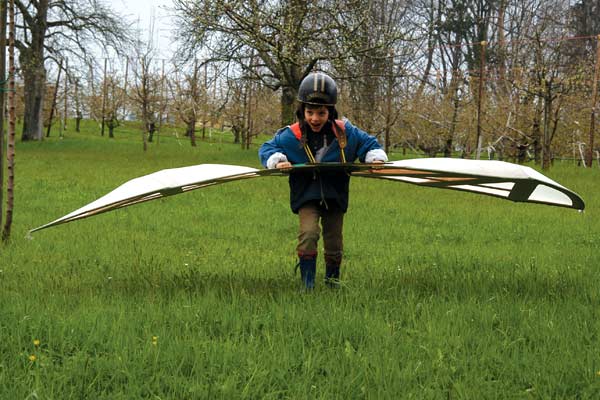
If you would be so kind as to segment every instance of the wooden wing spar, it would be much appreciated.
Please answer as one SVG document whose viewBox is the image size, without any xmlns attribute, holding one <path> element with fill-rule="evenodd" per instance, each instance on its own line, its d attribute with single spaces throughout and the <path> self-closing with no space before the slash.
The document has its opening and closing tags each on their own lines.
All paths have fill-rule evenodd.
<svg viewBox="0 0 600 400">
<path fill-rule="evenodd" d="M 345 171 L 353 176 L 399 181 L 417 185 L 464 191 L 493 196 L 519 202 L 537 203 L 583 210 L 584 202 L 578 195 L 531 168 L 499 161 L 486 161 L 444 158 L 425 158 L 390 162 L 382 164 L 328 163 L 295 165 L 290 170 L 272 169 L 263 170 L 242 166 L 215 164 L 202 164 L 193 166 L 163 170 L 128 181 L 111 192 L 87 205 L 51 222 L 31 230 L 30 233 L 47 228 L 131 205 L 231 181 L 266 176 L 286 175 L 295 171 L 310 170 L 336 170 Z"/>
</svg>

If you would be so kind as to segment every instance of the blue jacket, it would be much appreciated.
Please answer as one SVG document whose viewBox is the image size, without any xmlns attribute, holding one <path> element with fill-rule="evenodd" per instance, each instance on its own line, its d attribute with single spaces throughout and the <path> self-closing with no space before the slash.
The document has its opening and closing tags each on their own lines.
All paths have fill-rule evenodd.
<svg viewBox="0 0 600 400">
<path fill-rule="evenodd" d="M 348 208 L 349 188 L 349 176 L 344 172 L 331 172 L 327 171 L 311 172 L 292 171 L 289 178 L 291 207 L 293 212 L 297 213 L 300 207 L 307 202 L 316 201 L 327 207 L 337 207 L 345 212 Z M 282 161 L 286 160 L 293 164 L 309 163 L 309 159 L 300 141 L 288 126 L 279 130 L 272 139 L 264 143 L 259 150 L 259 155 L 262 165 L 267 167 L 267 162 L 272 155 L 283 157 Z M 357 159 L 364 163 L 370 152 L 376 151 L 376 159 L 387 162 L 387 158 L 376 138 L 352 125 L 348 120 L 344 121 L 347 144 L 344 150 L 346 162 L 353 162 Z M 337 139 L 333 139 L 328 150 L 319 162 L 340 162 L 342 157 Z M 313 133 L 313 135 L 325 134 L 331 131 L 331 123 L 320 133 Z"/>
</svg>

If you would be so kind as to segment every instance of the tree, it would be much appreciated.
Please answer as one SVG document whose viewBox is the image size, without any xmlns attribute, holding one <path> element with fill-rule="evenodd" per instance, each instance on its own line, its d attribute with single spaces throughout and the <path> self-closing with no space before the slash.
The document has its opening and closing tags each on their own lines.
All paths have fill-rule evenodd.
<svg viewBox="0 0 600 400">
<path fill-rule="evenodd" d="M 202 100 L 200 82 L 200 70 L 201 66 L 198 63 L 197 59 L 195 59 L 192 66 L 192 71 L 183 74 L 183 79 L 179 79 L 177 75 L 174 81 L 169 80 L 168 84 L 173 102 L 173 107 L 177 113 L 178 117 L 183 121 L 186 126 L 186 134 L 190 139 L 191 147 L 196 147 L 196 138 L 195 133 L 196 125 L 199 115 L 199 105 Z"/>
<path fill-rule="evenodd" d="M 112 74 L 107 76 L 105 86 L 106 84 L 104 119 L 106 125 L 108 129 L 108 134 L 109 138 L 114 138 L 114 129 L 119 126 L 124 116 L 122 112 L 126 101 L 126 92 L 125 84 L 122 84 L 119 77 Z"/>
<path fill-rule="evenodd" d="M 573 29 L 575 34 L 579 36 L 589 36 L 590 38 L 584 42 L 580 42 L 586 45 L 575 45 L 575 52 L 578 57 L 584 57 L 588 54 L 594 54 L 595 47 L 597 44 L 593 37 L 600 34 L 600 2 L 597 0 L 580 0 L 571 6 L 571 11 L 573 14 Z M 590 46 L 592 51 L 590 52 Z"/>
<path fill-rule="evenodd" d="M 10 237 L 14 207 L 14 184 L 15 172 L 14 168 L 15 164 L 14 160 L 15 156 L 15 123 L 16 119 L 15 114 L 15 35 L 15 5 L 14 0 L 9 0 L 9 15 L 9 70 L 8 87 L 9 91 L 8 100 L 9 117 L 8 130 L 7 157 L 7 198 L 6 217 L 1 237 L 3 241 L 7 241 Z"/>
<path fill-rule="evenodd" d="M 441 89 L 444 96 L 444 102 L 451 105 L 451 121 L 448 125 L 448 129 L 444 141 L 444 157 L 450 157 L 453 149 L 461 104 L 460 93 L 465 91 L 462 85 L 465 79 L 460 67 L 464 60 L 463 43 L 468 42 L 469 30 L 473 20 L 465 3 L 461 0 L 453 0 L 447 5 L 439 4 L 440 8 L 437 13 L 439 20 L 438 39 L 442 53 L 442 64 L 443 76 Z M 470 154 L 470 144 L 467 140 L 465 144 L 465 156 Z M 451 78 L 447 84 L 447 76 Z"/>
<path fill-rule="evenodd" d="M 357 124 L 367 131 L 377 136 L 384 135 L 386 150 L 389 146 L 390 130 L 398 118 L 401 96 L 397 88 L 403 78 L 405 67 L 412 55 L 412 46 L 408 47 L 410 34 L 406 28 L 408 7 L 406 1 L 392 0 L 372 0 L 362 9 L 363 15 L 356 14 L 355 18 L 362 20 L 353 34 L 352 39 L 343 44 L 349 57 L 333 60 L 335 72 L 342 77 L 340 81 L 348 95 L 350 114 Z"/>
<path fill-rule="evenodd" d="M 8 1 L 1 1 L 0 4 L 0 83 L 0 110 L 4 110 L 6 102 L 4 93 L 8 87 L 8 80 L 6 76 L 6 70 L 7 20 L 7 11 Z M 1 226 L 3 216 L 4 172 L 4 157 L 3 157 L 5 146 L 5 131 L 4 127 L 5 117 L 5 112 L 0 112 L 0 224 Z"/>
<path fill-rule="evenodd" d="M 153 141 L 153 136 L 157 129 L 158 120 L 162 112 L 161 107 L 165 104 L 161 101 L 162 87 L 162 77 L 153 69 L 154 59 L 151 49 L 139 52 L 137 61 L 132 63 L 132 72 L 134 80 L 132 87 L 132 91 L 130 98 L 137 108 L 143 124 L 143 130 L 142 134 L 143 144 L 143 150 L 147 151 L 147 143 Z"/>
<path fill-rule="evenodd" d="M 333 1 L 329 0 L 283 0 L 279 1 L 263 0 L 217 0 L 208 2 L 184 0 L 174 0 L 174 11 L 178 18 L 178 37 L 183 38 L 179 53 L 183 55 L 195 54 L 199 49 L 209 53 L 212 61 L 233 63 L 247 75 L 253 77 L 269 88 L 281 91 L 281 114 L 282 124 L 290 123 L 294 118 L 294 103 L 300 81 L 320 63 L 347 58 L 357 29 L 366 21 L 362 18 L 369 9 L 368 2 L 356 0 Z"/>
<path fill-rule="evenodd" d="M 128 32 L 123 20 L 98 0 L 14 0 L 20 14 L 19 31 L 15 44 L 19 51 L 19 61 L 26 93 L 22 136 L 22 140 L 42 140 L 43 117 L 42 117 L 46 79 L 45 61 L 47 57 L 60 58 L 65 57 L 70 53 L 73 57 L 81 58 L 88 54 L 88 47 L 91 43 L 122 49 L 128 42 Z"/>
</svg>

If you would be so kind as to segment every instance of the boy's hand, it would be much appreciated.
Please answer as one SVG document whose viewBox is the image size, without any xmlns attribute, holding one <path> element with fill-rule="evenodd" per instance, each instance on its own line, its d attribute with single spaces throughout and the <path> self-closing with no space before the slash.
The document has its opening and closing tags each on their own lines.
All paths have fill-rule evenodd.
<svg viewBox="0 0 600 400">
<path fill-rule="evenodd" d="M 286 161 L 287 162 L 281 162 L 277 164 L 276 163 L 276 168 L 281 169 L 290 169 L 292 168 L 292 164 L 291 163 Z"/>
</svg>

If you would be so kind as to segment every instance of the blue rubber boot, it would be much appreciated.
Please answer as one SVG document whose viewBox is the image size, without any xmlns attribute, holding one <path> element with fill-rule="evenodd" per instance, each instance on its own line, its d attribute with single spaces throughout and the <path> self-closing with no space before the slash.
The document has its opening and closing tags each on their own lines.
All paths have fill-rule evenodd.
<svg viewBox="0 0 600 400">
<path fill-rule="evenodd" d="M 331 288 L 336 289 L 340 287 L 340 265 L 326 265 L 325 278 L 325 282 L 327 286 Z"/>
<path fill-rule="evenodd" d="M 301 274 L 301 278 L 307 290 L 312 290 L 315 286 L 316 264 L 316 258 L 300 258 L 299 263 L 300 270 Z"/>
</svg>

